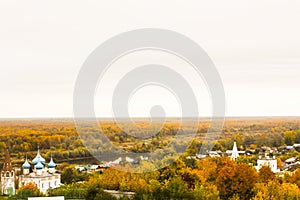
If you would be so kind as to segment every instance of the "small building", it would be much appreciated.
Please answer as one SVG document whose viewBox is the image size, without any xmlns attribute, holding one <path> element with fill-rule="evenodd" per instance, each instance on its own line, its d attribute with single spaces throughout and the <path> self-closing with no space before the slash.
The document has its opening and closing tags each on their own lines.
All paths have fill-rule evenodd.
<svg viewBox="0 0 300 200">
<path fill-rule="evenodd" d="M 294 150 L 294 146 L 293 146 L 289 145 L 291 146 L 286 146 L 286 150 L 287 150 L 291 151 Z"/>
<path fill-rule="evenodd" d="M 295 148 L 300 148 L 300 144 L 298 143 L 296 143 L 292 146 Z"/>
<path fill-rule="evenodd" d="M 220 156 L 217 151 L 209 151 L 208 153 L 209 157 L 220 157 Z"/>
<path fill-rule="evenodd" d="M 5 158 L 3 165 L 3 167 L 1 173 L 1 194 L 7 195 L 11 196 L 15 194 L 15 173 L 12 167 L 9 151 L 10 150 L 6 149 Z"/>
<path fill-rule="evenodd" d="M 85 168 L 87 171 L 88 172 L 94 172 L 99 170 L 100 169 L 99 165 L 95 165 L 87 164 L 85 167 Z"/>
<path fill-rule="evenodd" d="M 203 159 L 207 157 L 207 155 L 205 154 L 196 154 L 196 158 L 199 159 Z"/>
<path fill-rule="evenodd" d="M 118 165 L 122 162 L 122 158 L 120 156 L 119 158 L 113 161 L 111 161 L 106 164 L 109 164 L 107 165 L 111 167 L 112 166 Z"/>
<path fill-rule="evenodd" d="M 83 166 L 75 166 L 75 168 L 78 172 L 82 172 L 88 170 Z"/>
<path fill-rule="evenodd" d="M 129 163 L 133 163 L 134 161 L 135 160 L 129 157 L 125 157 L 125 161 Z"/>
<path fill-rule="evenodd" d="M 297 160 L 297 158 L 296 157 L 292 157 L 290 158 L 285 160 L 284 162 L 288 164 L 291 164 L 296 162 Z"/>
</svg>

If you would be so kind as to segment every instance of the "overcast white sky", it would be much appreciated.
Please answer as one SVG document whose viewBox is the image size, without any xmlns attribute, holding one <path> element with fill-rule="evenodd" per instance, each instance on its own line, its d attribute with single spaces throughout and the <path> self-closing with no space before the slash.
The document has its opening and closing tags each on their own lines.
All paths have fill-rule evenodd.
<svg viewBox="0 0 300 200">
<path fill-rule="evenodd" d="M 72 117 L 73 111 L 73 89 L 77 75 L 83 62 L 91 52 L 104 41 L 117 34 L 134 29 L 149 27 L 169 29 L 182 33 L 195 41 L 202 46 L 214 62 L 219 72 L 224 84 L 227 101 L 227 116 L 300 116 L 300 25 L 300 0 L 234 0 L 206 1 L 192 0 L 188 1 L 176 0 L 122 0 L 96 1 L 54 0 L 49 1 L 29 0 L 24 1 L 8 0 L 0 0 L 0 117 Z M 158 88 L 145 88 L 141 93 L 136 95 L 131 103 L 130 111 L 133 116 L 148 116 L 147 106 L 153 104 L 153 94 L 158 94 L 155 99 L 163 105 L 167 105 L 167 115 L 173 116 L 178 114 L 178 106 L 171 94 Z M 111 108 L 103 105 L 109 103 L 109 90 L 113 84 L 108 83 L 103 96 L 97 95 L 96 113 L 100 116 L 110 117 Z M 202 115 L 210 115 L 209 102 L 198 102 L 204 107 Z M 112 72 L 108 77 L 108 81 L 117 79 Z M 193 89 L 202 88 L 194 82 Z M 101 99 L 105 102 L 102 106 Z M 115 71 L 116 77 L 119 72 Z"/>
</svg>

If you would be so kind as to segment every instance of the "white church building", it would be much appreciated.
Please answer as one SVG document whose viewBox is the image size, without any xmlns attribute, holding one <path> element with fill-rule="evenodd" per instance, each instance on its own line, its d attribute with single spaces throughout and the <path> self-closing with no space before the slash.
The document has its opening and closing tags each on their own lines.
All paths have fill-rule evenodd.
<svg viewBox="0 0 300 200">
<path fill-rule="evenodd" d="M 19 179 L 19 188 L 29 183 L 33 183 L 38 187 L 41 192 L 45 193 L 50 189 L 52 189 L 60 187 L 61 183 L 61 178 L 60 174 L 56 173 L 56 168 L 55 170 L 56 165 L 53 160 L 51 155 L 51 157 L 50 162 L 47 164 L 45 159 L 41 156 L 39 149 L 36 156 L 32 161 L 31 164 L 29 162 L 27 158 L 27 155 L 25 161 L 22 167 L 23 169 L 23 174 L 18 177 Z"/>
<path fill-rule="evenodd" d="M 257 161 L 257 166 L 255 166 L 256 170 L 258 171 L 264 166 L 269 166 L 273 173 L 277 173 L 280 172 L 280 169 L 277 168 L 277 159 L 274 157 L 269 157 L 267 154 L 263 157 L 260 156 L 258 160 Z"/>
</svg>

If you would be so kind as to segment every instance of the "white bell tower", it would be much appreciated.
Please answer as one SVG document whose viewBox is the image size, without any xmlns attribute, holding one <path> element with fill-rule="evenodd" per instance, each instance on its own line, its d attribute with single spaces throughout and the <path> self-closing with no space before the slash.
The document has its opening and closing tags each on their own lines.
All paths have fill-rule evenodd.
<svg viewBox="0 0 300 200">
<path fill-rule="evenodd" d="M 2 194 L 11 196 L 15 194 L 15 173 L 12 167 L 11 162 L 9 151 L 8 148 L 6 151 L 5 158 L 3 166 L 1 173 L 1 190 Z"/>
</svg>

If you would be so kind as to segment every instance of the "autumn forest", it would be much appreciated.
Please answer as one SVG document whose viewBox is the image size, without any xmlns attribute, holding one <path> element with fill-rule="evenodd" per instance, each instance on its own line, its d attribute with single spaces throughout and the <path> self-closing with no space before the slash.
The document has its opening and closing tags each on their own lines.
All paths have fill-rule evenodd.
<svg viewBox="0 0 300 200">
<path fill-rule="evenodd" d="M 282 162 L 291 157 L 300 158 L 300 149 L 296 148 L 289 152 L 285 147 L 300 143 L 300 118 L 292 117 L 284 118 L 227 118 L 221 134 L 217 141 L 204 141 L 205 135 L 210 126 L 210 121 L 204 118 L 198 125 L 197 134 L 184 153 L 178 160 L 170 156 L 165 159 L 174 159 L 171 165 L 146 173 L 126 173 L 132 169 L 131 163 L 124 162 L 116 168 L 109 168 L 103 171 L 83 174 L 75 169 L 74 165 L 101 164 L 102 160 L 98 160 L 93 157 L 93 153 L 103 149 L 102 140 L 92 139 L 88 149 L 83 144 L 77 132 L 77 128 L 71 119 L 46 119 L 0 120 L 0 144 L 1 160 L 4 160 L 4 153 L 8 147 L 11 154 L 13 166 L 20 167 L 24 161 L 25 155 L 31 159 L 35 156 L 38 146 L 45 159 L 49 160 L 52 155 L 59 164 L 58 169 L 61 174 L 64 186 L 52 191 L 50 195 L 62 195 L 70 199 L 115 199 L 103 190 L 113 190 L 135 193 L 130 199 L 243 199 L 300 199 L 300 170 L 297 170 L 297 166 L 289 172 L 281 175 L 274 174 L 269 167 L 263 167 L 257 172 L 254 167 L 259 156 L 264 155 L 266 147 L 284 149 L 280 151 L 272 151 L 269 156 L 277 156 L 278 167 L 282 169 Z M 180 123 L 175 120 L 168 119 L 158 133 L 152 136 L 141 139 L 127 134 L 114 122 L 107 120 L 101 122 L 102 132 L 116 145 L 127 151 L 143 153 L 159 149 L 164 153 L 172 155 L 173 149 L 167 146 L 169 142 L 174 140 L 174 136 L 180 128 Z M 224 152 L 232 149 L 234 141 L 236 141 L 238 149 L 249 153 L 242 155 L 234 161 L 227 156 L 215 157 L 208 157 L 201 159 L 191 159 L 200 152 L 201 147 L 213 143 L 212 151 Z M 143 161 L 139 161 L 139 168 L 157 168 L 154 164 Z M 91 135 L 96 132 L 97 127 L 87 125 L 84 130 L 87 135 Z M 140 120 L 136 123 L 140 126 L 149 126 L 147 121 Z M 185 140 L 175 143 L 176 147 L 186 144 Z M 33 190 L 37 189 L 32 187 L 18 189 Z M 186 121 L 184 125 L 188 127 L 192 121 Z M 167 162 L 160 159 L 160 163 Z M 130 197 L 121 197 L 126 200 Z M 111 160 L 117 159 L 112 156 Z"/>
</svg>

